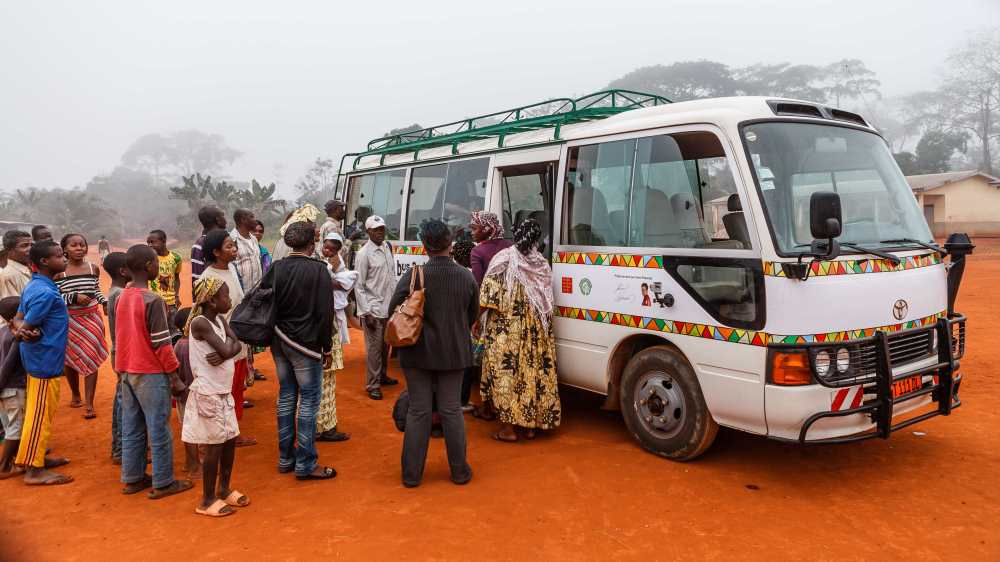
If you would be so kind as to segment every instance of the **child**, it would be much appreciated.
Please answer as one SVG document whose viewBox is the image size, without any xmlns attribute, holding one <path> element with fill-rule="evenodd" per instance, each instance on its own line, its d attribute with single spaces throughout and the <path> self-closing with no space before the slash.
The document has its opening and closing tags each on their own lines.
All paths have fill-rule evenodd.
<svg viewBox="0 0 1000 562">
<path fill-rule="evenodd" d="M 183 260 L 179 253 L 168 249 L 166 233 L 162 230 L 151 230 L 147 236 L 147 244 L 156 252 L 158 260 L 158 271 L 156 292 L 164 301 L 167 307 L 168 321 L 171 330 L 175 330 L 173 318 L 180 304 L 180 276 Z"/>
<path fill-rule="evenodd" d="M 156 253 L 147 245 L 134 245 L 126 252 L 126 263 L 133 283 L 120 293 L 116 307 L 116 369 L 122 375 L 122 481 L 126 484 L 122 493 L 135 494 L 153 485 L 154 490 L 147 495 L 151 499 L 158 499 L 185 491 L 193 487 L 191 480 L 175 480 L 173 468 L 173 445 L 169 422 L 171 394 L 177 395 L 185 389 L 177 374 L 178 364 L 171 345 L 165 305 L 161 297 L 149 290 L 149 281 L 158 275 L 159 269 Z M 147 432 L 152 453 L 153 475 L 145 475 Z"/>
<path fill-rule="evenodd" d="M 191 313 L 191 307 L 178 310 L 174 318 L 174 327 L 180 337 L 173 343 L 175 355 L 179 364 L 178 372 L 182 383 L 189 388 L 194 379 L 191 366 L 188 335 L 183 332 Z M 189 474 L 190 479 L 194 480 L 202 478 L 198 444 L 184 443 L 185 449 L 186 465 L 185 469 Z M 187 400 L 190 390 L 186 390 L 175 398 L 177 412 L 182 434 Z"/>
<path fill-rule="evenodd" d="M 0 330 L 0 406 L 5 434 L 2 452 L 0 456 L 0 479 L 5 479 L 23 473 L 23 469 L 15 469 L 13 461 L 18 449 L 24 419 L 26 375 L 21 363 L 17 342 L 8 324 L 15 316 L 20 303 L 20 297 L 9 297 L 0 300 L 0 316 L 4 323 Z"/>
<path fill-rule="evenodd" d="M 235 513 L 234 507 L 244 507 L 250 504 L 249 497 L 229 487 L 239 430 L 232 388 L 235 369 L 234 359 L 241 351 L 241 344 L 236 338 L 224 317 L 232 305 L 227 284 L 218 278 L 203 278 L 196 283 L 192 310 L 184 332 L 190 339 L 190 360 L 194 378 L 189 390 L 182 432 L 182 441 L 186 444 L 206 444 L 203 474 L 203 498 L 195 513 L 212 517 L 223 517 Z"/>
<path fill-rule="evenodd" d="M 72 482 L 74 478 L 47 470 L 55 464 L 45 456 L 51 433 L 53 416 L 58 404 L 60 384 L 58 379 L 63 373 L 69 327 L 69 315 L 58 289 L 52 278 L 66 270 L 67 260 L 62 248 L 50 240 L 35 242 L 30 251 L 30 260 L 36 272 L 24 290 L 16 316 L 10 322 L 11 329 L 20 341 L 19 352 L 22 364 L 27 374 L 26 387 L 26 404 L 21 435 L 29 437 L 20 441 L 15 463 L 26 467 L 24 482 L 28 485 L 57 485 Z M 58 464 L 67 464 L 66 459 L 58 459 Z"/>
<path fill-rule="evenodd" d="M 111 340 L 111 349 L 110 354 L 112 367 L 115 371 L 117 379 L 112 415 L 112 432 L 111 457 L 114 464 L 121 465 L 122 445 L 121 416 L 122 376 L 115 366 L 116 346 L 115 348 L 116 333 L 115 312 L 118 298 L 129 281 L 129 274 L 126 265 L 126 254 L 122 252 L 114 252 L 107 255 L 101 264 L 111 279 L 111 285 L 109 289 L 107 299 L 108 303 L 107 310 L 108 323 Z"/>
<path fill-rule="evenodd" d="M 98 369 L 109 355 L 105 339 L 104 321 L 101 314 L 101 307 L 106 307 L 107 302 L 99 288 L 99 269 L 86 259 L 89 248 L 86 238 L 80 234 L 70 233 L 62 238 L 60 244 L 69 261 L 66 270 L 53 278 L 69 310 L 70 321 L 65 363 L 65 374 L 72 393 L 71 407 L 80 407 L 79 376 L 85 377 L 85 419 L 95 419 L 94 402 Z"/>
</svg>

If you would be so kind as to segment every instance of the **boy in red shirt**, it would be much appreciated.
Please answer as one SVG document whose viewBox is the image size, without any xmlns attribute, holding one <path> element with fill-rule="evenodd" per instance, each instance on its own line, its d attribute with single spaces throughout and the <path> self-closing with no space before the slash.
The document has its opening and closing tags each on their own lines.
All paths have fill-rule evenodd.
<svg viewBox="0 0 1000 562">
<path fill-rule="evenodd" d="M 183 392 L 184 386 L 177 373 L 179 365 L 173 351 L 165 303 L 161 297 L 149 290 L 149 279 L 157 277 L 159 268 L 156 252 L 147 245 L 134 245 L 126 253 L 126 262 L 133 284 L 121 292 L 116 305 L 116 345 L 115 370 L 122 375 L 122 481 L 126 484 L 122 493 L 133 494 L 153 486 L 149 499 L 158 499 L 193 488 L 191 480 L 175 480 L 173 468 L 173 442 L 169 422 L 172 396 Z M 153 477 L 145 473 L 147 431 L 152 452 Z"/>
</svg>

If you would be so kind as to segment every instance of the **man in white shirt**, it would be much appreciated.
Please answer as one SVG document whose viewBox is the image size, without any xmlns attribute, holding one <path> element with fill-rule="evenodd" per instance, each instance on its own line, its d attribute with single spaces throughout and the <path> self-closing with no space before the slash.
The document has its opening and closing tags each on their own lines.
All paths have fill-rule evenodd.
<svg viewBox="0 0 1000 562">
<path fill-rule="evenodd" d="M 256 224 L 256 218 L 252 211 L 244 209 L 237 209 L 233 216 L 235 227 L 230 233 L 237 246 L 237 259 L 233 262 L 239 275 L 244 292 L 248 291 L 258 284 L 263 275 L 259 242 L 253 234 Z"/>
<path fill-rule="evenodd" d="M 15 296 L 20 296 L 26 286 L 31 279 L 32 275 L 29 265 L 29 254 L 32 243 L 31 235 L 25 232 L 13 230 L 3 234 L 3 248 L 6 253 L 7 264 L 0 273 L 0 299 Z"/>
<path fill-rule="evenodd" d="M 388 349 L 384 341 L 385 326 L 390 313 L 388 306 L 396 285 L 396 264 L 390 245 L 385 242 L 386 234 L 386 226 L 384 220 L 376 215 L 372 215 L 364 222 L 369 239 L 362 247 L 356 257 L 355 268 L 358 274 L 355 289 L 357 312 L 364 330 L 367 356 L 366 369 L 366 389 L 370 398 L 374 400 L 382 400 L 381 386 L 398 384 L 397 380 L 388 377 L 386 373 Z"/>
</svg>

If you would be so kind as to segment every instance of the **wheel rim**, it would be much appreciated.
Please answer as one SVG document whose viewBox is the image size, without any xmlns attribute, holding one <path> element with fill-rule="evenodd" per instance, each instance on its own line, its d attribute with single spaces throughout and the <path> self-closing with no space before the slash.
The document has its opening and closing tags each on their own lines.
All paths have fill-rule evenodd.
<svg viewBox="0 0 1000 562">
<path fill-rule="evenodd" d="M 645 431 L 659 438 L 670 438 L 677 434 L 682 427 L 686 411 L 686 401 L 679 385 L 673 377 L 663 371 L 651 371 L 642 375 L 635 387 L 633 405 L 640 421 Z"/>
</svg>

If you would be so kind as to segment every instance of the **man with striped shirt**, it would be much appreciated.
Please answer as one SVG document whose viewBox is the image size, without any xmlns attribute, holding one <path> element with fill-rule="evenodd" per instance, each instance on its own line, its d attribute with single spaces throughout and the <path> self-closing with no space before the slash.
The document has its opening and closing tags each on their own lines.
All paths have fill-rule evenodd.
<svg viewBox="0 0 1000 562">
<path fill-rule="evenodd" d="M 195 285 L 199 279 L 206 266 L 203 251 L 203 246 L 206 235 L 210 232 L 216 230 L 225 230 L 227 227 L 227 221 L 223 212 L 217 207 L 209 205 L 201 208 L 198 213 L 199 220 L 203 227 L 203 232 L 192 247 L 191 252 L 192 292 Z"/>
</svg>

